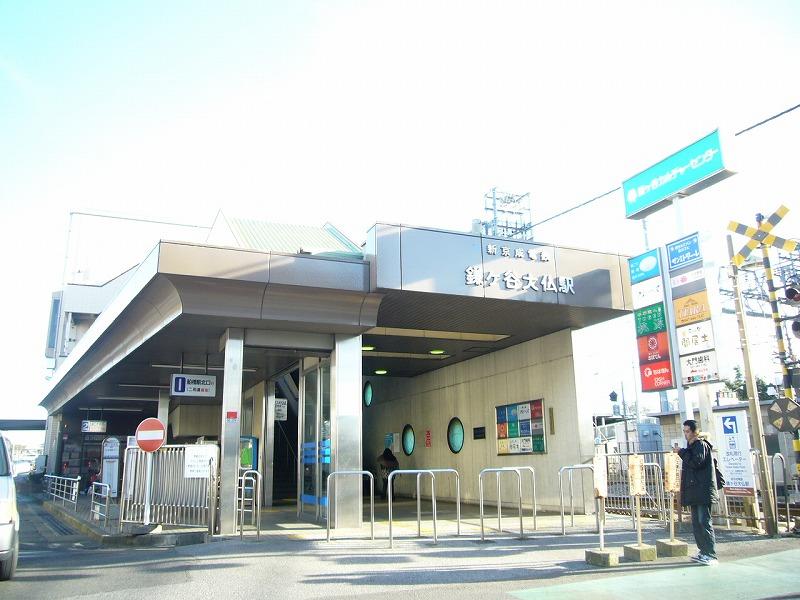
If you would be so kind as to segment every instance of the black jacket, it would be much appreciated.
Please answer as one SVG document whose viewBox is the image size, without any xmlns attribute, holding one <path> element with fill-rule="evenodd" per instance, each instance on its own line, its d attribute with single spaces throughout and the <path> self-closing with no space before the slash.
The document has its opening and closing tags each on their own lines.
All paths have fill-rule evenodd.
<svg viewBox="0 0 800 600">
<path fill-rule="evenodd" d="M 679 449 L 679 455 L 682 460 L 681 485 L 681 502 L 682 506 L 699 505 L 708 505 L 718 502 L 718 495 L 716 487 L 716 480 L 711 451 L 711 444 L 704 440 L 697 439 L 685 449 Z"/>
</svg>

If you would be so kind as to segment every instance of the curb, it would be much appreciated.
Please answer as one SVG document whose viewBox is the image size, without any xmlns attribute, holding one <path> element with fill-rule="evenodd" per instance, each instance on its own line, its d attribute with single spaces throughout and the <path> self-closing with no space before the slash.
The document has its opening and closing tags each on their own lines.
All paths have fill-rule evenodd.
<svg viewBox="0 0 800 600">
<path fill-rule="evenodd" d="M 43 509 L 72 528 L 105 546 L 116 547 L 124 546 L 143 547 L 174 547 L 206 543 L 208 539 L 207 532 L 203 531 L 170 532 L 139 534 L 110 534 L 78 517 L 74 512 L 46 500 L 41 503 Z"/>
</svg>

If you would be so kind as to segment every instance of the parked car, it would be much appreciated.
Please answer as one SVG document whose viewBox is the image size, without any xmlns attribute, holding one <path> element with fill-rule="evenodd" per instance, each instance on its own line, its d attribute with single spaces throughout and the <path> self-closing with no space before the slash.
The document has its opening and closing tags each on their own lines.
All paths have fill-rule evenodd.
<svg viewBox="0 0 800 600">
<path fill-rule="evenodd" d="M 9 580 L 13 575 L 16 567 L 19 551 L 19 515 L 17 506 L 14 476 L 11 459 L 10 445 L 4 436 L 0 432 L 0 580 Z"/>
</svg>

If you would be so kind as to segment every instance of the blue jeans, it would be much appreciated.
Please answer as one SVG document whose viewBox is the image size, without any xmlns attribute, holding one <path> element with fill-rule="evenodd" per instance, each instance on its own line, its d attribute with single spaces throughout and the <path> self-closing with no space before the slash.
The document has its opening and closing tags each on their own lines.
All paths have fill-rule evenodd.
<svg viewBox="0 0 800 600">
<path fill-rule="evenodd" d="M 691 505 L 692 525 L 696 543 L 701 553 L 716 559 L 715 544 L 715 534 L 712 526 L 711 513 L 711 505 Z"/>
</svg>

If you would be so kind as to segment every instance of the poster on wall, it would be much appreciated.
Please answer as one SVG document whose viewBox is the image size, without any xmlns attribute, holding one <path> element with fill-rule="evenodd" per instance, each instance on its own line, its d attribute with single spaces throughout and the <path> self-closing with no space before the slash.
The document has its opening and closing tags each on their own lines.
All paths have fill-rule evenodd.
<svg viewBox="0 0 800 600">
<path fill-rule="evenodd" d="M 496 406 L 497 455 L 508 455 L 546 453 L 543 398 L 530 401 L 500 406 Z"/>
</svg>

